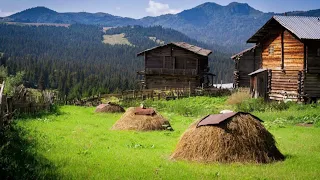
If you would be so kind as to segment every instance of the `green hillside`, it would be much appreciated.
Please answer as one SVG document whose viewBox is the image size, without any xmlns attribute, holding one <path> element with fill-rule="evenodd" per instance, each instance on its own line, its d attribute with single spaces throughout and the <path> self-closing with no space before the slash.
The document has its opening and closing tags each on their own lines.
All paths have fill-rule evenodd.
<svg viewBox="0 0 320 180">
<path fill-rule="evenodd" d="M 103 27 L 97 26 L 76 24 L 69 27 L 14 25 L 0 24 L 0 52 L 4 52 L 8 58 L 6 61 L 2 60 L 1 64 L 6 65 L 10 74 L 14 74 L 20 71 L 25 71 L 25 86 L 34 88 L 49 89 L 57 89 L 61 94 L 69 99 L 84 97 L 105 93 L 113 92 L 135 88 L 137 84 L 136 77 L 136 72 L 143 69 L 143 59 L 135 57 L 137 53 L 145 49 L 159 45 L 149 37 L 156 37 L 166 42 L 177 41 L 183 41 L 213 50 L 214 52 L 210 59 L 211 72 L 217 74 L 216 81 L 220 82 L 221 78 L 224 82 L 231 82 L 233 63 L 230 59 L 230 54 L 221 53 L 212 46 L 200 43 L 177 31 L 170 29 L 165 29 L 159 26 L 155 27 L 128 26 L 126 27 L 113 28 L 107 31 L 106 34 L 102 31 Z M 121 34 L 124 33 L 126 39 L 133 45 L 112 45 L 103 43 L 103 36 L 107 35 Z"/>
</svg>

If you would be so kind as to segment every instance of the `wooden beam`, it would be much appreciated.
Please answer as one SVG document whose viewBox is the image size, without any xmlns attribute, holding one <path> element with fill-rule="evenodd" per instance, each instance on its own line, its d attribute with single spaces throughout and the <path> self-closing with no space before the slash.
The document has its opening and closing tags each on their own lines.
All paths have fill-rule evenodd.
<svg viewBox="0 0 320 180">
<path fill-rule="evenodd" d="M 199 59 L 196 59 L 196 70 L 197 72 L 195 73 L 199 74 Z"/>
<path fill-rule="evenodd" d="M 253 71 L 252 72 L 256 70 L 256 49 L 254 49 L 253 52 Z"/>
<path fill-rule="evenodd" d="M 306 67 L 306 71 L 308 74 L 308 46 L 306 46 L 306 51 L 305 49 L 306 53 L 305 51 L 306 55 L 305 59 L 307 60 L 305 60 L 306 62 L 305 61 L 306 65 L 305 63 Z"/>
<path fill-rule="evenodd" d="M 284 70 L 284 29 L 282 29 L 281 36 L 281 69 Z"/>
<path fill-rule="evenodd" d="M 147 54 L 146 56 L 147 52 L 145 52 L 144 55 L 144 61 L 145 73 L 146 71 L 146 58 Z"/>
<path fill-rule="evenodd" d="M 306 69 L 306 44 L 304 42 L 304 66 L 303 67 L 305 71 Z"/>
<path fill-rule="evenodd" d="M 167 68 L 165 66 L 166 56 L 163 56 L 163 64 L 162 68 Z"/>
</svg>

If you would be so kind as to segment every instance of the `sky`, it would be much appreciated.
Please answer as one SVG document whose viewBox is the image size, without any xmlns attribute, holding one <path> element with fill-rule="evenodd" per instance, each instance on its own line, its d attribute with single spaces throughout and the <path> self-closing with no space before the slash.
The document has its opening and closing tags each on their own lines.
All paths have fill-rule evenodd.
<svg viewBox="0 0 320 180">
<path fill-rule="evenodd" d="M 214 2 L 221 5 L 225 5 L 235 1 L 249 4 L 249 5 L 258 10 L 265 12 L 273 12 L 282 13 L 288 11 L 303 10 L 320 9 L 320 0 L 0 0 L 0 17 L 8 16 L 14 13 L 19 12 L 28 8 L 39 6 L 44 6 L 49 8 L 58 12 L 99 12 L 103 12 L 119 16 L 135 18 L 141 18 L 147 16 L 156 16 L 169 13 L 173 14 L 181 12 L 183 10 L 189 9 L 206 2 Z"/>
</svg>

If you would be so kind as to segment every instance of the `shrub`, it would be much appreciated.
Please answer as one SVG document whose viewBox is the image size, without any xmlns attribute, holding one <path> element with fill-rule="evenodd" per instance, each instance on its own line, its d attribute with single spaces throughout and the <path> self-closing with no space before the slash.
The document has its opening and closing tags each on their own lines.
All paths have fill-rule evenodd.
<svg viewBox="0 0 320 180">
<path fill-rule="evenodd" d="M 236 110 L 239 111 L 245 112 L 260 111 L 265 111 L 266 107 L 266 105 L 263 99 L 261 98 L 257 98 L 259 99 L 249 99 L 245 100 L 240 103 L 236 104 Z"/>
<path fill-rule="evenodd" d="M 226 103 L 230 105 L 234 105 L 239 104 L 249 99 L 251 99 L 251 97 L 248 89 L 240 89 L 238 90 L 230 96 L 229 97 Z"/>
<path fill-rule="evenodd" d="M 236 104 L 236 110 L 238 111 L 247 112 L 260 111 L 258 112 L 271 111 L 281 111 L 286 110 L 293 104 L 291 103 L 285 103 L 281 101 L 279 102 L 271 101 L 273 102 L 265 102 L 263 98 L 258 98 L 256 99 L 248 99 L 238 104 Z"/>
</svg>

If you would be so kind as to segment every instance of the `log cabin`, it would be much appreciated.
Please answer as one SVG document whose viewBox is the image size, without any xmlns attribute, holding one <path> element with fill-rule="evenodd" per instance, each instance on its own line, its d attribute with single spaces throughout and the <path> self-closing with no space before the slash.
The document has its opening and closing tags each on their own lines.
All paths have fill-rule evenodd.
<svg viewBox="0 0 320 180">
<path fill-rule="evenodd" d="M 260 53 L 261 59 L 260 68 L 250 74 L 250 89 L 253 97 L 262 97 L 266 99 L 277 100 L 304 101 L 313 101 L 320 98 L 320 18 L 316 17 L 279 16 L 274 16 L 250 38 L 247 41 L 247 43 L 254 43 L 262 48 Z"/>
<path fill-rule="evenodd" d="M 213 78 L 214 74 L 209 73 L 208 61 L 208 57 L 213 51 L 205 49 L 183 42 L 174 42 L 163 45 L 155 47 L 144 51 L 137 54 L 138 58 L 140 56 L 144 57 L 144 61 L 145 67 L 144 71 L 137 72 L 144 77 L 141 82 L 143 89 L 162 89 L 185 88 L 195 89 L 196 87 L 203 86 L 209 86 L 210 82 L 213 82 Z"/>
<path fill-rule="evenodd" d="M 250 86 L 250 77 L 248 74 L 259 69 L 260 67 L 261 61 L 260 54 L 261 50 L 259 46 L 256 45 L 232 56 L 231 59 L 234 60 L 235 68 L 233 75 L 234 77 L 233 84 L 233 88 L 249 88 Z"/>
</svg>

